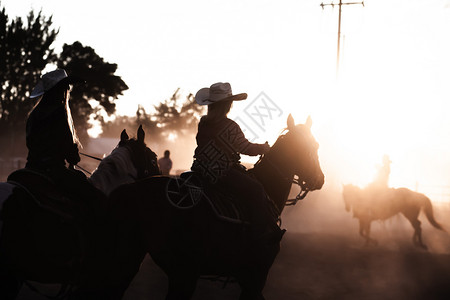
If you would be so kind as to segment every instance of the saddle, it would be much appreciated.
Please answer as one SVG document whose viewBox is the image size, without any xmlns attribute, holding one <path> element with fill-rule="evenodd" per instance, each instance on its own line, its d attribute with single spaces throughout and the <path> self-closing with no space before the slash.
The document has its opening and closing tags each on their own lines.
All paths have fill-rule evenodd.
<svg viewBox="0 0 450 300">
<path fill-rule="evenodd" d="M 48 197 L 56 199 L 60 199 L 64 196 L 58 190 L 56 185 L 52 179 L 44 174 L 30 169 L 19 169 L 10 174 L 6 181 L 22 188 L 26 188 L 26 191 L 32 194 L 36 198 Z"/>
<path fill-rule="evenodd" d="M 78 201 L 73 197 L 59 188 L 57 184 L 51 178 L 44 174 L 33 170 L 24 168 L 15 171 L 8 176 L 7 182 L 12 184 L 24 190 L 38 207 L 46 211 L 54 214 L 68 221 L 79 218 L 83 219 L 86 215 L 88 208 Z"/>
<path fill-rule="evenodd" d="M 210 184 L 207 180 L 201 177 L 198 173 L 192 171 L 188 171 L 180 174 L 180 183 L 177 182 L 178 188 L 176 192 L 170 184 L 168 186 L 169 201 L 179 209 L 189 209 L 195 206 L 201 201 L 205 201 L 210 204 L 212 210 L 218 218 L 229 222 L 238 223 L 249 223 L 248 208 L 239 196 L 220 188 L 219 186 Z M 178 192 L 178 199 L 173 197 Z"/>
<path fill-rule="evenodd" d="M 67 195 L 50 177 L 36 171 L 28 169 L 19 169 L 8 176 L 7 182 L 15 186 L 12 198 L 7 200 L 8 207 L 4 212 L 4 217 L 16 225 L 10 226 L 9 247 L 14 250 L 18 265 L 24 263 L 24 268 L 29 264 L 37 264 L 48 271 L 48 274 L 63 274 L 64 280 L 73 280 L 72 275 L 73 268 L 79 269 L 81 265 L 85 263 L 85 259 L 91 246 L 92 239 L 90 214 L 90 208 L 82 202 Z M 10 239 L 15 236 L 22 236 L 21 240 Z M 50 281 L 56 280 L 50 276 Z M 26 252 L 32 249 L 30 254 Z"/>
</svg>

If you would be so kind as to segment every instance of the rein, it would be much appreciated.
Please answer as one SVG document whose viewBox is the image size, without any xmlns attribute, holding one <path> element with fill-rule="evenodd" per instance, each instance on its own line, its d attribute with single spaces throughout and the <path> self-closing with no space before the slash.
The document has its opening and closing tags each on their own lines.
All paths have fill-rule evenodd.
<svg viewBox="0 0 450 300">
<path fill-rule="evenodd" d="M 260 163 L 264 156 L 266 160 L 271 166 L 278 174 L 281 177 L 287 182 L 298 185 L 300 187 L 300 191 L 299 192 L 295 198 L 287 199 L 286 198 L 285 205 L 288 206 L 296 205 L 299 200 L 303 200 L 306 196 L 308 194 L 309 190 L 305 185 L 304 183 L 299 181 L 299 179 L 293 178 L 292 179 L 285 176 L 282 172 L 277 165 L 272 162 L 271 161 L 268 156 L 262 155 L 261 155 L 259 159 L 255 164 L 255 167 Z"/>
<path fill-rule="evenodd" d="M 87 157 L 97 160 L 101 162 L 103 160 L 97 157 L 93 156 L 83 153 L 80 152 L 79 154 L 80 154 Z M 92 173 L 77 164 L 75 166 L 77 167 L 89 175 L 92 175 Z"/>
<path fill-rule="evenodd" d="M 80 154 L 93 159 L 100 161 L 102 161 L 102 159 L 97 157 L 93 156 L 83 153 L 80 152 Z"/>
</svg>

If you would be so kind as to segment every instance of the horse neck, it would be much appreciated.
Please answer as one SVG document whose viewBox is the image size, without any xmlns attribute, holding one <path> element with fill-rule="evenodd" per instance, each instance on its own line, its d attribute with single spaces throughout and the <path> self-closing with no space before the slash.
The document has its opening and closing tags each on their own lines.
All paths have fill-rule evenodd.
<svg viewBox="0 0 450 300">
<path fill-rule="evenodd" d="M 263 157 L 255 166 L 251 171 L 264 187 L 269 196 L 275 203 L 280 213 L 282 212 L 288 198 L 294 176 L 293 172 L 281 167 L 280 161 L 283 154 L 280 147 L 276 147 L 278 141 L 277 141 L 270 152 Z"/>
<path fill-rule="evenodd" d="M 137 173 L 131 160 L 129 150 L 124 147 L 115 148 L 110 155 L 104 158 L 89 179 L 92 184 L 108 196 L 114 189 L 123 184 L 134 182 L 135 178 L 137 177 Z"/>
</svg>

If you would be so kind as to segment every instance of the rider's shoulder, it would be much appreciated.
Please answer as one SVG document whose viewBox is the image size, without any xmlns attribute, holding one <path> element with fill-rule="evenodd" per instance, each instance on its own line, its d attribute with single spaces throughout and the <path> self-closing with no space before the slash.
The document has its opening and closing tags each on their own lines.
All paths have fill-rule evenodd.
<svg viewBox="0 0 450 300">
<path fill-rule="evenodd" d="M 238 127 L 240 128 L 239 124 L 233 120 L 229 118 L 225 118 L 225 121 L 224 121 L 226 124 L 237 128 Z"/>
</svg>

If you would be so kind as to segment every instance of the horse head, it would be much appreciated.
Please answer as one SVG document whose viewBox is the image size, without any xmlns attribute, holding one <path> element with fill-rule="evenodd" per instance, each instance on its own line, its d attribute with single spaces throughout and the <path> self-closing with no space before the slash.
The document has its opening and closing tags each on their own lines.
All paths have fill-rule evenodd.
<svg viewBox="0 0 450 300">
<path fill-rule="evenodd" d="M 321 169 L 318 157 L 318 151 L 319 145 L 311 133 L 311 128 L 312 122 L 309 116 L 305 124 L 299 124 L 295 125 L 294 118 L 289 114 L 287 121 L 287 133 L 279 137 L 267 155 L 273 156 L 274 162 L 278 164 L 279 168 L 288 174 L 288 177 L 298 176 L 299 183 L 304 190 L 311 191 L 321 189 L 324 183 L 324 175 Z"/>
<path fill-rule="evenodd" d="M 145 132 L 140 125 L 137 131 L 137 138 L 129 138 L 125 129 L 121 132 L 120 141 L 117 147 L 112 151 L 110 155 L 104 158 L 90 178 L 90 182 L 108 195 L 114 189 L 120 185 L 133 182 L 148 177 L 161 174 L 157 162 L 157 155 L 147 147 L 144 141 L 145 137 Z"/>
<path fill-rule="evenodd" d="M 118 147 L 124 147 L 129 150 L 131 160 L 136 170 L 136 179 L 140 179 L 152 176 L 161 174 L 157 162 L 157 156 L 151 149 L 147 147 L 144 141 L 145 137 L 145 133 L 140 124 L 137 133 L 137 138 L 130 139 L 127 134 L 125 129 L 122 131 Z"/>
</svg>

